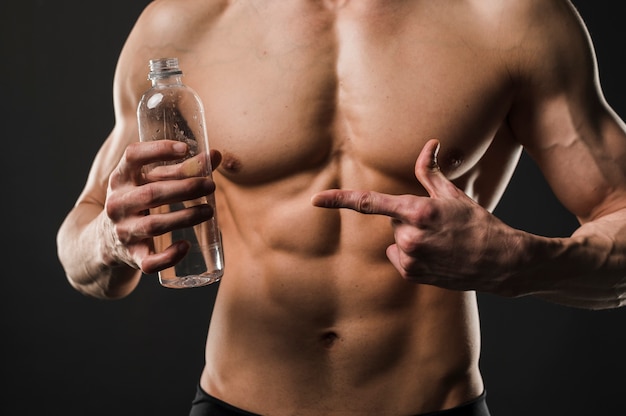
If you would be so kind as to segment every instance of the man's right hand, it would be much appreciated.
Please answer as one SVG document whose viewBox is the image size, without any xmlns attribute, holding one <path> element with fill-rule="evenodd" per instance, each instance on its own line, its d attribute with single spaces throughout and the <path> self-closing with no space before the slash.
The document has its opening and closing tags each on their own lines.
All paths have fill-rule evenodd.
<svg viewBox="0 0 626 416">
<path fill-rule="evenodd" d="M 200 198 L 214 192 L 215 184 L 211 178 L 203 175 L 204 170 L 203 158 L 195 156 L 177 164 L 159 166 L 147 173 L 143 167 L 152 163 L 177 160 L 187 156 L 188 148 L 185 143 L 167 140 L 149 142 L 138 142 L 130 144 L 125 151 L 123 156 L 109 178 L 105 207 L 107 220 L 103 230 L 110 238 L 112 261 L 116 263 L 124 263 L 147 274 L 154 273 L 176 264 L 187 253 L 189 243 L 182 241 L 176 242 L 160 253 L 153 252 L 152 237 L 177 229 L 198 224 L 211 218 L 214 212 L 209 205 L 203 204 L 164 214 L 147 215 L 150 209 L 161 205 Z M 217 167 L 222 159 L 219 152 L 212 150 L 210 155 L 213 168 Z"/>
</svg>

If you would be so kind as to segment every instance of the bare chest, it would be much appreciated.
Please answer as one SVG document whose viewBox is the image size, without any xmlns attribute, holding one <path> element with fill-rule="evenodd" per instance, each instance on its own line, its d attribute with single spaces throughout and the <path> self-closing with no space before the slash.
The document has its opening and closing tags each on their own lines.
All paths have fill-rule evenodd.
<svg viewBox="0 0 626 416">
<path fill-rule="evenodd" d="M 413 180 L 413 165 L 424 143 L 432 137 L 442 141 L 441 162 L 451 177 L 458 177 L 476 165 L 493 139 L 506 114 L 510 98 L 508 81 L 490 49 L 476 47 L 479 41 L 468 37 L 478 35 L 451 30 L 452 23 L 444 23 L 425 12 L 414 11 L 414 16 L 399 12 L 362 10 L 338 11 L 311 6 L 316 2 L 292 2 L 297 6 L 287 7 L 283 1 L 283 7 L 272 5 L 255 13 L 246 9 L 228 11 L 203 41 L 199 56 L 188 72 L 187 82 L 199 92 L 204 100 L 211 146 L 221 151 L 224 157 L 220 170 L 222 175 L 239 184 L 272 182 L 307 171 L 334 170 L 338 186 L 351 186 L 350 166 L 358 165 L 378 176 L 400 182 Z"/>
</svg>

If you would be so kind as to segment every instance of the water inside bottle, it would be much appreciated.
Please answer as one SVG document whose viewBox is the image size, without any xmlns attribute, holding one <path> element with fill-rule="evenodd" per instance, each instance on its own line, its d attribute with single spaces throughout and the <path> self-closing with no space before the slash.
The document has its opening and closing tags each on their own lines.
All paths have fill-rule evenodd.
<svg viewBox="0 0 626 416">
<path fill-rule="evenodd" d="M 159 272 L 159 279 L 163 286 L 173 288 L 184 288 L 202 286 L 217 282 L 221 279 L 224 270 L 222 247 L 216 219 L 213 218 L 195 226 L 176 230 L 154 237 L 155 252 L 161 252 L 176 241 L 184 240 L 190 242 L 190 249 L 182 260 L 174 266 Z M 152 209 L 150 213 L 159 214 L 180 210 L 201 202 L 197 201 L 187 201 L 184 205 L 180 203 L 165 205 Z M 212 203 L 212 197 L 209 201 L 200 201 Z"/>
</svg>

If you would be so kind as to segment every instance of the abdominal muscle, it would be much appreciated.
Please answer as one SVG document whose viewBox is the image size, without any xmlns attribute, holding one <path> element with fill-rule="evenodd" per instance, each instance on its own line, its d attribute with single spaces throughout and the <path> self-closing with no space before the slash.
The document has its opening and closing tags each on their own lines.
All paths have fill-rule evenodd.
<svg viewBox="0 0 626 416">
<path fill-rule="evenodd" d="M 207 362 L 200 384 L 207 392 L 238 407 L 255 413 L 275 415 L 323 415 L 345 414 L 408 415 L 452 407 L 478 396 L 483 389 L 478 370 L 479 341 L 477 309 L 474 292 L 452 292 L 403 280 L 387 259 L 384 250 L 394 240 L 389 218 L 313 207 L 308 200 L 315 191 L 325 189 L 336 175 L 329 169 L 295 178 L 288 188 L 300 190 L 291 194 L 284 192 L 281 183 L 246 191 L 224 182 L 220 188 L 218 212 L 225 243 L 226 274 L 221 282 L 211 322 L 206 351 Z"/>
<path fill-rule="evenodd" d="M 237 1 L 223 19 L 229 38 L 207 37 L 206 62 L 193 65 L 187 80 L 205 87 L 199 90 L 208 109 L 207 120 L 212 147 L 223 152 L 223 162 L 215 174 L 218 221 L 223 233 L 226 267 L 214 307 L 207 341 L 206 362 L 200 384 L 209 394 L 247 411 L 267 415 L 412 415 L 453 407 L 478 396 L 484 390 L 478 368 L 480 341 L 477 306 L 474 292 L 454 292 L 404 281 L 385 256 L 385 250 L 394 240 L 389 217 L 313 207 L 309 200 L 316 192 L 331 188 L 371 190 L 393 194 L 426 194 L 411 172 L 423 143 L 435 135 L 442 140 L 442 160 L 458 160 L 456 176 L 470 172 L 486 150 L 503 118 L 506 98 L 496 67 L 466 47 L 467 37 L 431 27 L 430 20 L 405 21 L 403 38 L 394 32 L 394 48 L 387 48 L 387 37 L 380 37 L 380 25 L 367 25 L 359 14 L 347 7 L 339 14 L 295 13 L 280 21 L 260 19 L 228 26 L 229 19 L 246 19 L 257 14 L 236 13 Z M 251 36 L 231 29 L 289 23 L 290 36 Z M 272 6 L 312 7 L 313 2 L 271 2 Z M 413 39 L 441 39 L 441 44 L 415 43 Z M 305 31 L 316 30 L 315 42 L 306 42 Z M 397 2 L 403 5 L 421 6 L 423 2 Z M 392 16 L 425 16 L 406 12 Z M 473 75 L 472 82 L 466 82 L 468 70 Z M 388 28 L 398 28 L 397 18 Z M 239 49 L 225 48 L 234 43 Z"/>
</svg>

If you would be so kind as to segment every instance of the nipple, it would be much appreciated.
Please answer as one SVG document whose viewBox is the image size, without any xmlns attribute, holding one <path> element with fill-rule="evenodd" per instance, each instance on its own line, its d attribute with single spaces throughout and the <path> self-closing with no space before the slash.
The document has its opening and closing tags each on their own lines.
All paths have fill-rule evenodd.
<svg viewBox="0 0 626 416">
<path fill-rule="evenodd" d="M 236 173 L 240 171 L 242 167 L 241 161 L 233 155 L 229 153 L 224 153 L 222 156 L 222 161 L 220 167 L 230 173 Z"/>
<path fill-rule="evenodd" d="M 457 170 L 461 166 L 464 161 L 464 155 L 462 151 L 456 149 L 452 149 L 446 153 L 444 157 L 439 159 L 439 164 L 443 171 Z"/>
</svg>

